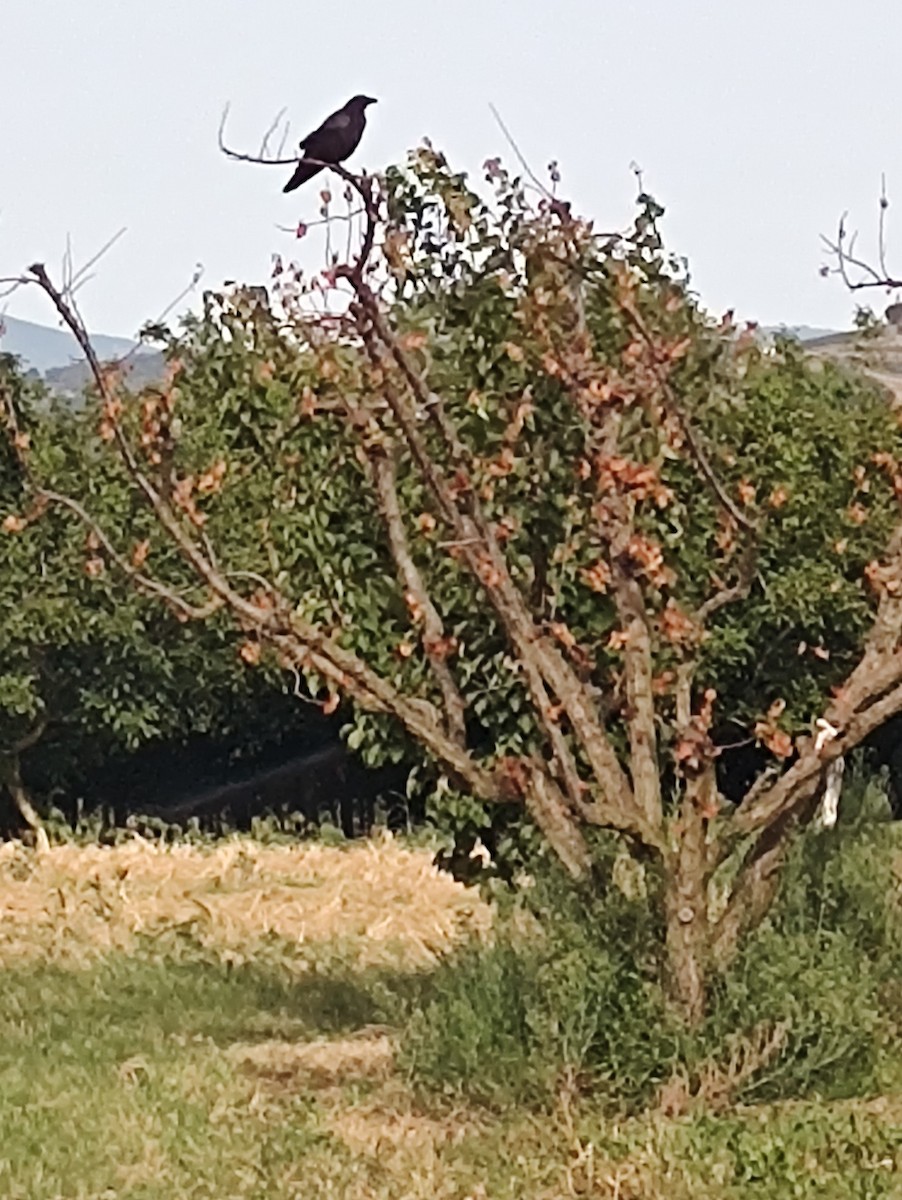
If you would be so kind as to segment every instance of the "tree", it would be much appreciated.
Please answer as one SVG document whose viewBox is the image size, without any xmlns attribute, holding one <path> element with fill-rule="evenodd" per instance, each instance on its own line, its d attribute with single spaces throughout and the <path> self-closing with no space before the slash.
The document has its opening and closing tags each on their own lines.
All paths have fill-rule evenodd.
<svg viewBox="0 0 902 1200">
<path fill-rule="evenodd" d="M 279 680 L 250 671 L 237 655 L 235 632 L 224 619 L 188 625 L 149 599 L 111 579 L 92 535 L 57 508 L 29 507 L 32 487 L 24 451 L 35 436 L 44 441 L 59 479 L 90 455 L 97 413 L 50 406 L 35 385 L 25 380 L 11 357 L 0 358 L 0 386 L 10 436 L 3 440 L 0 467 L 0 494 L 7 536 L 0 539 L 0 644 L 3 664 L 0 681 L 0 791 L 5 789 L 22 819 L 37 833 L 41 803 L 30 794 L 74 787 L 111 760 L 148 744 L 205 732 L 222 737 L 238 733 L 249 743 L 260 711 L 275 712 L 267 697 Z M 292 701 L 297 725 L 309 714 Z M 131 552 L 138 562 L 144 551 L 139 541 Z"/>
<path fill-rule="evenodd" d="M 750 331 L 707 316 L 693 298 L 684 268 L 662 250 L 659 207 L 643 194 L 635 227 L 625 236 L 602 235 L 544 188 L 537 201 L 493 159 L 485 168 L 494 196 L 482 201 L 428 144 L 382 178 L 353 176 L 339 168 L 357 246 L 311 281 L 276 261 L 274 309 L 247 291 L 207 298 L 205 315 L 170 343 L 167 385 L 131 400 L 94 356 L 79 317 L 39 264 L 23 277 L 44 290 L 91 360 L 100 408 L 94 444 L 69 463 L 38 434 L 17 452 L 30 471 L 32 507 L 69 511 L 88 529 L 97 559 L 188 623 L 226 612 L 242 632 L 245 662 L 274 661 L 303 680 L 328 711 L 347 698 L 354 710 L 348 739 L 373 757 L 416 747 L 433 767 L 443 796 L 464 807 L 518 804 L 575 882 L 596 887 L 611 836 L 646 866 L 662 928 L 662 975 L 674 1007 L 689 1024 L 701 1019 L 712 980 L 770 906 L 793 830 L 811 818 L 827 767 L 902 707 L 901 434 L 883 398 L 865 383 L 807 363 L 787 345 L 771 356 Z M 738 804 L 726 804 L 716 784 L 725 728 L 769 747 L 775 768 L 758 777 Z"/>
</svg>

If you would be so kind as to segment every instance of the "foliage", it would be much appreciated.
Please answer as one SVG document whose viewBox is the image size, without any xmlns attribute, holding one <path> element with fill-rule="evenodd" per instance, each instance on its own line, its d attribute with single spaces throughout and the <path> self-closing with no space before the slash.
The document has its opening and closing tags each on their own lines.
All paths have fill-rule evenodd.
<svg viewBox="0 0 902 1200">
<path fill-rule="evenodd" d="M 899 425 L 874 386 L 828 364 L 811 364 L 790 340 L 773 357 L 744 335 L 738 368 L 729 362 L 737 333 L 719 328 L 692 304 L 684 280 L 666 278 L 656 242 L 643 242 L 654 209 L 646 199 L 633 238 L 655 287 L 650 306 L 672 292 L 681 307 L 672 335 L 689 330 L 699 343 L 680 370 L 681 399 L 702 432 L 725 487 L 764 508 L 751 593 L 717 614 L 701 647 L 699 671 L 718 690 L 718 720 L 733 730 L 752 727 L 776 698 L 787 702 L 780 727 L 796 733 L 807 726 L 827 690 L 854 666 L 873 618 L 873 597 L 862 572 L 885 546 L 899 513 L 892 480 L 873 456 L 902 454 Z M 254 294 L 240 289 L 233 295 L 207 295 L 204 318 L 187 320 L 182 336 L 167 336 L 181 432 L 177 451 L 197 490 L 206 532 L 237 570 L 260 568 L 262 548 L 275 569 L 274 578 L 311 620 L 342 628 L 342 642 L 411 690 L 429 690 L 428 664 L 411 639 L 411 622 L 356 437 L 341 406 L 344 395 L 367 386 L 361 355 L 334 335 L 300 348 Z M 422 347 L 432 386 L 463 441 L 483 466 L 487 514 L 498 519 L 523 586 L 542 587 L 540 617 L 569 630 L 604 687 L 620 661 L 609 643 L 618 623 L 613 598 L 589 577 L 599 549 L 587 506 L 598 480 L 573 475 L 584 468 L 585 428 L 572 415 L 561 383 L 527 358 L 540 349 L 522 345 L 519 281 L 508 276 L 511 228 L 483 233 L 475 267 L 467 246 L 443 246 L 441 275 L 424 249 L 419 272 L 408 262 L 442 206 L 427 190 L 444 179 L 423 160 L 411 174 L 390 175 L 392 211 L 403 221 L 395 238 L 409 247 L 395 317 L 408 345 Z M 527 754 L 541 736 L 513 668 L 504 633 L 479 599 L 478 584 L 449 562 L 424 490 L 409 463 L 399 473 L 399 496 L 415 524 L 417 561 L 453 640 L 457 675 L 474 735 L 500 754 Z M 665 592 L 689 612 L 708 595 L 717 563 L 735 565 L 741 537 L 686 459 L 665 452 L 658 483 L 639 505 L 642 530 L 659 542 L 676 580 Z M 616 298 L 601 266 L 596 266 L 586 317 L 599 354 L 619 355 L 626 332 L 611 339 Z M 357 710 L 352 737 L 375 760 L 412 748 L 396 725 Z M 656 650 L 656 677 L 665 681 L 679 659 L 679 615 L 671 608 L 672 628 Z M 228 485 L 203 473 L 228 470 Z M 490 216 L 483 210 L 476 228 L 490 230 Z M 511 452 L 512 421 L 517 427 L 516 457 Z M 297 332 L 314 339 L 306 323 Z"/>
<path fill-rule="evenodd" d="M 643 194 L 634 227 L 622 237 L 602 236 L 550 192 L 535 204 L 494 159 L 485 165 L 493 196 L 484 200 L 428 145 L 380 179 L 340 174 L 363 208 L 359 245 L 310 282 L 277 260 L 272 306 L 253 288 L 206 298 L 205 314 L 177 337 L 162 330 L 171 369 L 163 386 L 130 399 L 110 371 L 95 371 L 94 431 L 71 452 L 39 427 L 19 458 L 31 473 L 33 503 L 75 513 L 89 529 L 88 575 L 119 574 L 188 623 L 228 614 L 241 634 L 244 663 L 289 671 L 330 711 L 349 703 L 348 741 L 371 761 L 414 755 L 434 779 L 434 810 L 477 828 L 496 804 L 519 806 L 572 877 L 585 883 L 600 876 L 602 831 L 625 837 L 628 853 L 654 862 L 649 918 L 664 943 L 661 981 L 688 1022 L 700 1023 L 713 979 L 768 910 L 795 824 L 808 822 L 827 766 L 902 708 L 902 541 L 897 532 L 902 481 L 902 430 L 873 386 L 805 360 L 789 345 L 763 351 L 753 333 L 705 314 L 660 237 L 661 208 Z M 760 742 L 784 771 L 728 805 L 717 792 L 717 761 L 724 742 Z M 728 859 L 733 889 L 721 914 L 707 904 L 708 883 Z M 88 335 L 40 266 L 31 273 L 82 340 Z"/>
<path fill-rule="evenodd" d="M 432 1090 L 450 1090 L 487 1104 L 547 1104 L 561 1089 L 592 1094 L 597 1103 L 646 1103 L 668 1062 L 677 1056 L 676 1032 L 664 1016 L 655 981 L 658 949 L 643 906 L 626 901 L 615 889 L 605 901 L 587 902 L 567 885 L 559 871 L 546 869 L 546 874 L 527 878 L 528 890 L 489 946 L 470 945 L 443 964 L 430 980 L 428 990 L 406 1030 L 403 1062 L 414 1080 Z"/>
<path fill-rule="evenodd" d="M 0 505 L 6 521 L 6 535 L 0 539 L 0 583 L 4 616 L 0 628 L 3 668 L 0 678 L 0 755 L 20 755 L 26 779 L 44 796 L 60 785 L 83 786 L 91 794 L 90 782 L 102 763 L 144 745 L 206 732 L 224 738 L 240 732 L 246 744 L 259 732 L 260 717 L 278 715 L 283 728 L 291 714 L 277 711 L 270 697 L 284 690 L 277 681 L 250 671 L 238 658 L 233 630 L 221 619 L 190 627 L 147 597 L 125 588 L 103 568 L 96 538 L 52 508 L 37 521 L 29 508 L 27 470 L 6 439 L 0 464 Z M 74 467 L 91 461 L 97 412 L 48 405 L 35 385 L 25 381 L 10 358 L 0 361 L 0 384 L 22 439 L 42 438 L 59 480 L 66 484 Z M 296 727 L 311 714 L 290 703 Z M 129 522 L 127 508 L 121 515 L 127 529 Z M 143 553 L 139 541 L 132 553 Z"/>
</svg>

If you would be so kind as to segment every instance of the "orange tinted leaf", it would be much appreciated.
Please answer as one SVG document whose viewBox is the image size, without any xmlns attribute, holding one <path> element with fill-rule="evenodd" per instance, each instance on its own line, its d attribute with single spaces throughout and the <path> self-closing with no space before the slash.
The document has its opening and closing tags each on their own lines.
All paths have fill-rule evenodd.
<svg viewBox="0 0 902 1200">
<path fill-rule="evenodd" d="M 428 342 L 427 334 L 421 331 L 409 331 L 401 336 L 399 340 L 402 349 L 409 351 L 418 350 L 426 346 Z"/>
<path fill-rule="evenodd" d="M 611 580 L 611 572 L 608 566 L 603 561 L 599 560 L 594 564 L 580 572 L 584 583 L 595 592 L 605 593 Z"/>
<path fill-rule="evenodd" d="M 671 670 L 667 670 L 653 677 L 652 682 L 652 689 L 655 695 L 662 696 L 666 695 L 672 688 L 676 680 L 676 673 Z"/>
<path fill-rule="evenodd" d="M 787 758 L 793 753 L 793 746 L 792 739 L 785 731 L 777 729 L 772 731 L 763 738 L 764 743 L 771 752 L 778 757 L 783 758 Z"/>
<path fill-rule="evenodd" d="M 756 495 L 756 487 L 748 480 L 743 478 L 737 486 L 737 494 L 742 504 L 749 505 L 754 502 Z"/>
<path fill-rule="evenodd" d="M 699 631 L 695 623 L 685 614 L 674 600 L 669 599 L 661 616 L 660 620 L 661 632 L 665 639 L 675 645 L 684 644 L 693 640 Z"/>
<path fill-rule="evenodd" d="M 445 636 L 431 639 L 424 641 L 424 647 L 429 655 L 443 661 L 456 652 L 458 648 L 458 644 L 457 639 L 452 636 Z"/>
<path fill-rule="evenodd" d="M 202 493 L 212 493 L 218 491 L 220 488 L 227 469 L 226 461 L 221 459 L 215 463 L 213 467 L 203 474 L 198 481 L 197 486 L 198 491 Z"/>
<path fill-rule="evenodd" d="M 259 642 L 248 640 L 243 643 L 239 649 L 239 655 L 244 662 L 249 665 L 255 665 L 260 662 L 261 654 L 261 646 Z"/>
</svg>

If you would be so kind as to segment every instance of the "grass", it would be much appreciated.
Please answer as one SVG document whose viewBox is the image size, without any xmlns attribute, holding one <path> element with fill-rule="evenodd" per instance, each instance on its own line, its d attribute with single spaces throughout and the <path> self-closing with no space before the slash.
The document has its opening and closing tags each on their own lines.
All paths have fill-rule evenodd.
<svg viewBox="0 0 902 1200">
<path fill-rule="evenodd" d="M 5 973 L 0 1004 L 0 1196 L 25 1200 L 56 1197 L 300 1196 L 305 1155 L 325 1138 L 305 1087 L 280 1087 L 274 1096 L 266 1095 L 266 1069 L 247 1070 L 229 1049 L 266 1042 L 292 1043 L 320 1032 L 359 1027 L 378 1011 L 372 999 L 348 981 L 325 987 L 315 977 L 309 985 L 249 967 L 234 968 L 207 962 L 163 962 L 116 955 L 84 971 L 35 967 Z"/>
<path fill-rule="evenodd" d="M 304 948 L 310 944 L 321 958 L 324 946 L 338 942 L 358 965 L 403 969 L 428 967 L 470 934 L 485 932 L 492 922 L 489 909 L 474 892 L 463 888 L 433 866 L 428 852 L 410 850 L 391 838 L 341 849 L 310 842 L 268 846 L 240 836 L 205 845 L 165 845 L 136 837 L 115 846 L 62 844 L 36 855 L 15 842 L 0 845 L 0 966 L 30 959 L 80 965 L 110 951 L 132 951 L 139 943 L 157 939 L 164 945 L 182 933 L 225 960 L 238 963 L 249 949 L 258 961 L 263 940 L 296 948 L 280 962 L 300 974 L 307 970 Z"/>
<path fill-rule="evenodd" d="M 452 1096 L 424 1098 L 393 1064 L 403 1011 L 435 958 L 487 924 L 481 901 L 429 870 L 428 855 L 391 844 L 321 852 L 291 862 L 291 873 L 309 919 L 305 938 L 273 930 L 271 917 L 283 911 L 286 861 L 243 842 L 244 864 L 236 875 L 233 845 L 166 858 L 147 847 L 76 858 L 53 851 L 43 862 L 17 850 L 0 873 L 0 951 L 0 1195 L 6 1200 L 292 1200 L 320 1196 L 378 1200 L 612 1197 L 616 1198 L 902 1197 L 902 1094 L 829 1103 L 815 1100 L 666 1118 L 659 1112 L 617 1122 L 563 1092 L 549 1109 L 480 1108 Z M 360 924 L 391 931 L 378 955 L 362 956 Z M 335 896 L 336 879 L 360 882 L 357 896 L 322 913 Z M 184 921 L 185 890 L 206 905 Z M 100 894 L 75 867 L 99 871 Z M 358 897 L 367 889 L 372 910 L 365 921 Z M 401 877 L 419 881 L 413 901 Z M 424 915 L 445 905 L 444 919 Z"/>
</svg>

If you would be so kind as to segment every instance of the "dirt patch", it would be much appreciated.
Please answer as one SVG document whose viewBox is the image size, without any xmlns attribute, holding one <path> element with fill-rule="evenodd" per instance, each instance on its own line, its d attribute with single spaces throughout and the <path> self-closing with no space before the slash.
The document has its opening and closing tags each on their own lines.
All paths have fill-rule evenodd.
<svg viewBox="0 0 902 1200">
<path fill-rule="evenodd" d="M 491 1118 L 465 1107 L 453 1107 L 441 1113 L 421 1111 L 401 1080 L 390 1079 L 378 1087 L 368 1098 L 349 1104 L 345 1095 L 342 1103 L 324 1107 L 324 1125 L 332 1134 L 340 1139 L 353 1154 L 373 1158 L 385 1163 L 387 1154 L 405 1155 L 413 1152 L 416 1157 L 437 1155 L 446 1149 L 462 1145 L 468 1138 L 488 1130 L 494 1122 Z"/>
<path fill-rule="evenodd" d="M 385 1080 L 390 1074 L 394 1063 L 395 1041 L 389 1034 L 380 1031 L 362 1030 L 353 1036 L 339 1039 L 321 1039 L 304 1043 L 270 1041 L 254 1044 L 235 1044 L 226 1050 L 226 1057 L 244 1072 L 258 1080 L 279 1089 L 296 1090 L 307 1087 L 323 1088 L 361 1080 Z"/>
<path fill-rule="evenodd" d="M 177 931 L 228 958 L 239 961 L 269 941 L 289 950 L 287 965 L 305 971 L 309 949 L 339 940 L 357 966 L 428 967 L 467 937 L 488 932 L 492 912 L 476 893 L 435 868 L 429 851 L 407 848 L 390 838 L 338 848 L 319 845 L 265 846 L 240 837 L 210 847 L 164 846 L 137 837 L 115 847 L 56 846 L 39 852 L 15 843 L 0 844 L 0 967 L 22 960 L 49 959 L 77 965 L 112 950 L 133 951 L 139 941 Z"/>
</svg>

